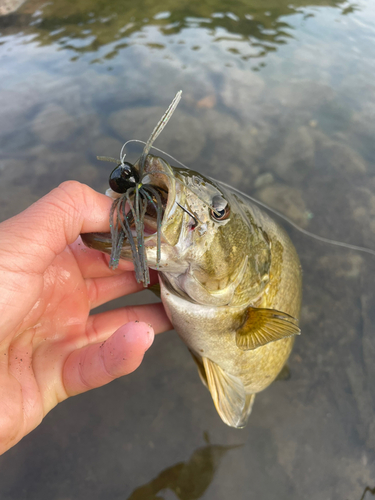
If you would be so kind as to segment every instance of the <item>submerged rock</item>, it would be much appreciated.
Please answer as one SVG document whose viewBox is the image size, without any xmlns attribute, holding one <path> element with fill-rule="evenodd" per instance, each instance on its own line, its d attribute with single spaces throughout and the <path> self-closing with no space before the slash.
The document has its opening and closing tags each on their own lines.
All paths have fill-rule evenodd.
<svg viewBox="0 0 375 500">
<path fill-rule="evenodd" d="M 280 149 L 271 159 L 268 166 L 282 179 L 287 182 L 299 183 L 314 167 L 315 161 L 315 145 L 311 127 L 302 126 L 297 129 L 291 130 L 286 137 Z"/>
<path fill-rule="evenodd" d="M 271 172 L 267 172 L 265 173 L 260 175 L 255 179 L 254 186 L 255 189 L 259 189 L 264 187 L 274 182 L 274 177 Z"/>
<path fill-rule="evenodd" d="M 256 192 L 255 197 L 273 208 L 274 208 L 294 221 L 294 222 L 302 227 L 306 227 L 310 216 L 300 191 L 292 187 L 277 183 L 275 184 L 264 187 Z"/>
<path fill-rule="evenodd" d="M 333 170 L 339 175 L 346 174 L 351 175 L 364 174 L 367 170 L 367 166 L 365 161 L 360 154 L 353 149 L 345 142 L 347 139 L 345 134 L 336 135 L 336 138 L 331 138 L 318 130 L 315 130 L 314 135 L 319 163 L 325 165 L 327 170 Z"/>
<path fill-rule="evenodd" d="M 375 248 L 375 195 L 373 191 L 367 187 L 359 187 L 354 190 L 355 196 L 351 196 L 348 200 L 352 219 L 357 229 L 361 229 L 363 240 L 363 244 L 371 248 Z"/>
</svg>

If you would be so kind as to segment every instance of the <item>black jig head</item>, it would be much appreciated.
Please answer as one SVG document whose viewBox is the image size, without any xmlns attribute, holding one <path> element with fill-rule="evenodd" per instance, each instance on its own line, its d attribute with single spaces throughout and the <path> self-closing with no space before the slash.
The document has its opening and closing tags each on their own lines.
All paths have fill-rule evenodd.
<svg viewBox="0 0 375 500">
<path fill-rule="evenodd" d="M 134 188 L 139 182 L 139 176 L 137 171 L 131 163 L 127 162 L 123 162 L 118 165 L 111 173 L 109 177 L 109 185 L 111 189 L 117 193 L 122 194 L 126 192 L 130 188 Z"/>
</svg>

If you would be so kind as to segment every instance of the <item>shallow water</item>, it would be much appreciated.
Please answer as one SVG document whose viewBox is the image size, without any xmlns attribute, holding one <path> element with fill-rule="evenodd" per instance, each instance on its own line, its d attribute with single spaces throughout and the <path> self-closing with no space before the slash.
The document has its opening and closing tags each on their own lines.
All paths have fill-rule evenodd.
<svg viewBox="0 0 375 500">
<path fill-rule="evenodd" d="M 74 178 L 104 192 L 111 165 L 96 161 L 96 155 L 118 156 L 123 140 L 146 139 L 177 90 L 183 89 L 183 100 L 156 144 L 194 169 L 226 181 L 278 209 L 306 229 L 323 236 L 375 249 L 375 4 L 370 2 L 308 1 L 196 1 L 182 2 L 142 0 L 102 2 L 57 0 L 46 3 L 30 0 L 14 13 L 0 18 L 0 220 L 22 210 L 62 181 Z M 301 323 L 303 335 L 297 339 L 290 361 L 291 380 L 277 382 L 257 397 L 247 429 L 233 430 L 222 423 L 186 349 L 174 332 L 159 335 L 138 371 L 103 388 L 69 400 L 55 408 L 35 431 L 0 459 L 0 500 L 137 499 L 208 499 L 369 500 L 375 485 L 375 372 L 374 257 L 319 243 L 286 226 L 299 254 L 304 272 L 304 293 Z M 131 300 L 151 300 L 148 292 Z M 130 150 L 130 159 L 135 159 L 139 150 Z"/>
</svg>

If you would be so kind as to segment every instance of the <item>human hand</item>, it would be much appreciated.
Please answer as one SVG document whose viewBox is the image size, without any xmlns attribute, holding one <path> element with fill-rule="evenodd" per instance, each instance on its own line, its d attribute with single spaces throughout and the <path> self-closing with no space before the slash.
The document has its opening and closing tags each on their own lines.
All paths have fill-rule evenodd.
<svg viewBox="0 0 375 500">
<path fill-rule="evenodd" d="M 113 271 L 108 268 L 108 257 L 97 251 L 86 248 L 78 237 L 81 232 L 109 231 L 109 212 L 112 201 L 107 197 L 97 193 L 87 186 L 72 181 L 64 183 L 20 214 L 0 224 L 0 455 L 15 444 L 38 425 L 46 414 L 58 403 L 69 397 L 103 385 L 136 369 L 142 361 L 144 352 L 152 345 L 154 334 L 172 328 L 161 304 L 129 307 L 90 316 L 90 310 L 115 298 L 142 290 L 144 285 L 136 283 L 132 263 L 121 262 L 119 270 Z"/>
</svg>

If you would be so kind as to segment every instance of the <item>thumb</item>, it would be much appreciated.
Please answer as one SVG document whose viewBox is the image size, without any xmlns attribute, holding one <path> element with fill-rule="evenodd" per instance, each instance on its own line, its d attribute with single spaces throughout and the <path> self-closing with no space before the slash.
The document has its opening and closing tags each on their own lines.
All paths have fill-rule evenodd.
<svg viewBox="0 0 375 500">
<path fill-rule="evenodd" d="M 132 372 L 141 364 L 145 351 L 152 345 L 154 338 L 154 331 L 151 325 L 141 322 L 134 321 L 126 324 L 119 328 L 109 339 L 102 343 L 89 345 L 75 351 L 70 354 L 65 363 L 63 370 L 63 383 L 68 396 L 76 395 L 106 384 L 117 378 Z"/>
<path fill-rule="evenodd" d="M 67 181 L 62 184 L 32 205 L 27 209 L 16 216 L 0 224 L 0 257 L 6 270 L 38 274 L 42 274 L 51 263 L 56 255 L 62 252 L 67 245 L 73 243 L 81 232 L 109 231 L 109 215 L 111 200 L 107 197 L 76 181 Z"/>
</svg>

